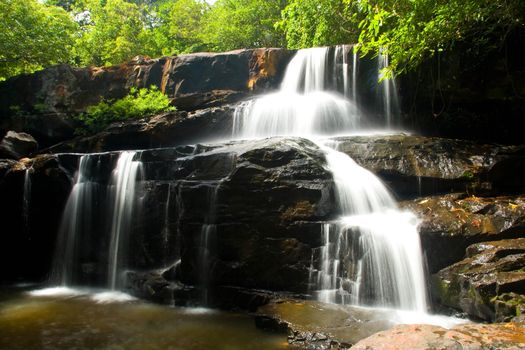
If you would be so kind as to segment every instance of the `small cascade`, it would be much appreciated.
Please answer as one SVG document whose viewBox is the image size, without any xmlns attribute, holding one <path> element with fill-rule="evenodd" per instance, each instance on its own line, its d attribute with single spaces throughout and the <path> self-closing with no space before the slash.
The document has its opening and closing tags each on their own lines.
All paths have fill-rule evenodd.
<svg viewBox="0 0 525 350">
<path fill-rule="evenodd" d="M 31 175 L 33 171 L 33 167 L 30 167 L 25 170 L 24 176 L 23 195 L 23 200 L 22 204 L 24 224 L 26 232 L 30 231 L 29 230 L 30 220 L 30 210 L 32 186 Z"/>
<path fill-rule="evenodd" d="M 384 76 L 384 70 L 389 64 L 389 60 L 388 56 L 380 52 L 377 59 L 378 61 L 378 80 L 380 81 L 381 95 L 380 102 L 381 100 L 386 126 L 389 127 L 394 127 L 397 123 L 396 117 L 399 115 L 399 104 L 396 84 L 394 79 L 386 78 Z"/>
<path fill-rule="evenodd" d="M 166 266 L 168 263 L 167 259 L 169 252 L 169 244 L 171 232 L 170 225 L 170 200 L 172 187 L 171 183 L 168 184 L 168 188 L 165 206 L 164 211 L 164 219 L 162 231 L 162 244 L 164 256 L 163 259 L 163 264 Z"/>
<path fill-rule="evenodd" d="M 342 69 L 337 69 L 338 64 L 328 62 L 330 47 L 299 50 L 288 66 L 279 92 L 266 95 L 257 99 L 240 104 L 234 114 L 233 137 L 252 138 L 278 136 L 309 136 L 332 135 L 339 133 L 350 132 L 360 125 L 360 114 L 355 104 L 351 101 L 344 98 L 344 92 L 329 91 L 328 87 L 335 89 L 339 86 L 338 79 L 335 74 L 325 75 L 328 71 L 336 72 L 340 75 L 343 69 L 347 77 L 345 65 L 341 63 Z M 341 46 L 335 49 L 334 55 L 336 62 L 344 62 L 345 47 Z"/>
<path fill-rule="evenodd" d="M 412 215 L 399 211 L 393 197 L 379 179 L 369 171 L 361 167 L 345 154 L 337 151 L 337 143 L 321 139 L 318 136 L 331 136 L 343 133 L 349 133 L 362 125 L 359 112 L 354 103 L 344 98 L 348 88 L 348 77 L 343 79 L 343 93 L 327 91 L 328 48 L 300 50 L 288 66 L 280 91 L 241 105 L 237 111 L 233 130 L 237 136 L 246 138 L 291 135 L 310 138 L 325 153 L 327 168 L 333 175 L 337 199 L 341 215 L 336 222 L 323 225 L 321 235 L 324 243 L 312 257 L 310 281 L 314 295 L 322 301 L 397 308 L 425 313 L 427 309 L 425 277 L 416 220 Z M 391 90 L 385 90 L 385 117 L 390 126 L 392 117 Z M 345 48 L 337 47 L 335 51 L 334 71 L 338 63 L 342 61 L 342 73 L 348 76 L 348 68 L 345 59 L 337 60 Z M 357 98 L 357 56 L 354 55 L 352 78 L 352 97 Z M 390 88 L 390 81 L 383 80 L 383 86 Z M 338 80 L 332 77 L 334 83 Z"/>
<path fill-rule="evenodd" d="M 113 291 L 121 285 L 120 276 L 119 272 L 121 270 L 125 253 L 126 234 L 130 231 L 133 212 L 136 198 L 135 197 L 137 178 L 140 173 L 141 162 L 134 160 L 136 152 L 130 151 L 125 151 L 120 154 L 116 167 L 112 175 L 113 198 L 109 256 L 108 271 L 108 285 Z"/>
<path fill-rule="evenodd" d="M 69 286 L 76 283 L 77 257 L 81 237 L 91 232 L 93 220 L 94 202 L 94 194 L 96 190 L 97 184 L 90 179 L 90 175 L 93 164 L 94 157 L 90 155 L 84 155 L 80 157 L 78 170 L 75 178 L 75 182 L 66 204 L 62 219 L 58 235 L 51 280 L 55 284 L 62 286 Z"/>
<path fill-rule="evenodd" d="M 55 253 L 51 281 L 54 285 L 67 286 L 73 286 L 86 283 L 84 271 L 91 262 L 107 263 L 107 273 L 106 286 L 114 290 L 121 285 L 119 276 L 125 256 L 126 234 L 130 231 L 135 199 L 136 181 L 140 172 L 140 162 L 133 160 L 135 152 L 121 152 L 110 180 L 105 178 L 100 168 L 100 159 L 103 155 L 108 162 L 112 157 L 108 154 L 90 154 L 80 156 L 78 170 L 75 176 L 75 181 L 65 207 L 59 231 Z M 107 240 L 108 244 L 100 243 Z M 110 213 L 109 219 L 106 213 Z"/>
<path fill-rule="evenodd" d="M 352 60 L 352 99 L 356 105 L 358 105 L 357 92 L 357 79 L 358 61 L 358 57 L 357 53 L 354 49 L 353 51 Z"/>
<path fill-rule="evenodd" d="M 206 202 L 208 205 L 208 209 L 204 218 L 204 222 L 201 229 L 199 240 L 199 249 L 200 247 L 199 256 L 199 284 L 203 292 L 203 296 L 202 300 L 205 306 L 209 304 L 208 291 L 212 268 L 213 270 L 212 262 L 210 258 L 214 250 L 216 235 L 216 217 L 218 193 L 221 182 L 218 182 L 210 185 L 207 190 Z"/>
</svg>

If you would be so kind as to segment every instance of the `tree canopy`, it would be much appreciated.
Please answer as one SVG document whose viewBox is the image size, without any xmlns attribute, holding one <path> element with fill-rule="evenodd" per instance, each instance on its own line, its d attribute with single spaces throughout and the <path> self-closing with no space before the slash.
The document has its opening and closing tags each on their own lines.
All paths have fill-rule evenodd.
<svg viewBox="0 0 525 350">
<path fill-rule="evenodd" d="M 75 40 L 75 36 L 78 31 L 78 26 L 67 12 L 60 7 L 44 5 L 35 0 L 1 0 L 0 5 L 0 79 L 23 73 L 29 73 L 47 66 L 63 62 L 71 62 Z"/>
<path fill-rule="evenodd" d="M 295 48 L 351 43 L 359 43 L 358 48 L 361 54 L 377 54 L 381 51 L 390 55 L 390 65 L 386 72 L 395 74 L 417 67 L 420 63 L 438 52 L 445 51 L 460 43 L 474 51 L 498 48 L 511 31 L 525 29 L 525 0 L 492 1 L 488 0 L 222 0 L 213 3 L 203 0 L 3 0 L 0 4 L 0 80 L 19 74 L 31 72 L 53 64 L 64 63 L 79 65 L 116 65 L 140 54 L 152 57 L 200 51 L 221 51 L 242 48 L 267 47 L 271 46 Z"/>
</svg>

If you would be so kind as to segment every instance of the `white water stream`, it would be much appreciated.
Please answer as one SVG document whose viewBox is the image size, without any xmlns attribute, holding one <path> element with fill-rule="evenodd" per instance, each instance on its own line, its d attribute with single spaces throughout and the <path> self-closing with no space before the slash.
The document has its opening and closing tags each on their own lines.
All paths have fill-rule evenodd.
<svg viewBox="0 0 525 350">
<path fill-rule="evenodd" d="M 119 273 L 123 258 L 126 255 L 121 253 L 125 248 L 125 235 L 129 234 L 135 202 L 135 193 L 138 175 L 140 174 L 141 162 L 134 160 L 136 152 L 132 151 L 125 151 L 120 154 L 115 170 L 112 175 L 113 195 L 112 218 L 110 237 L 109 262 L 108 265 L 108 285 L 113 291 L 121 284 Z"/>
<path fill-rule="evenodd" d="M 333 175 L 338 203 L 342 216 L 334 223 L 325 225 L 322 233 L 324 245 L 320 249 L 319 259 L 312 258 L 311 277 L 312 292 L 320 301 L 346 303 L 364 306 L 388 307 L 423 313 L 427 312 L 427 301 L 425 277 L 416 220 L 412 214 L 399 211 L 395 201 L 381 181 L 372 173 L 356 164 L 349 156 L 337 150 L 337 143 L 326 139 L 327 136 L 355 132 L 361 125 L 362 117 L 354 101 L 345 98 L 351 96 L 356 99 L 357 62 L 354 54 L 352 69 L 352 94 L 349 94 L 349 78 L 347 52 L 344 47 L 337 47 L 330 62 L 330 48 L 319 48 L 300 50 L 289 64 L 280 91 L 240 105 L 235 114 L 233 133 L 237 138 L 258 138 L 274 136 L 299 136 L 307 138 L 316 143 L 325 154 L 328 169 Z M 386 121 L 391 125 L 391 83 L 383 80 Z M 343 74 L 343 94 L 330 90 L 337 86 L 337 73 Z"/>
</svg>

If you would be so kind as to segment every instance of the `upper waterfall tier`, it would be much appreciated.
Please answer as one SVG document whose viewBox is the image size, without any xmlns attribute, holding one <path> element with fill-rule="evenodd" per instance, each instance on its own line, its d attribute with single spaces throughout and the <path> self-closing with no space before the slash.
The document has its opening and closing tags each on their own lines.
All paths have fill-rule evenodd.
<svg viewBox="0 0 525 350">
<path fill-rule="evenodd" d="M 233 136 L 244 138 L 279 136 L 304 136 L 309 137 L 321 135 L 334 135 L 342 133 L 349 133 L 360 127 L 360 114 L 354 102 L 344 97 L 347 91 L 349 71 L 343 47 L 333 50 L 327 47 L 299 50 L 286 69 L 284 78 L 279 91 L 242 104 L 235 110 L 233 125 Z"/>
</svg>

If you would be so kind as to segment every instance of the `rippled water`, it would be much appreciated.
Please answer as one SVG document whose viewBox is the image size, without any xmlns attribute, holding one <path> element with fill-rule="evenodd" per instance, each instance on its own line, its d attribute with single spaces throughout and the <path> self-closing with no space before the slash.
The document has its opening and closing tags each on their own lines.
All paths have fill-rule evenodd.
<svg viewBox="0 0 525 350">
<path fill-rule="evenodd" d="M 26 350 L 41 349 L 127 349 L 151 350 L 156 349 L 190 350 L 197 349 L 250 349 L 257 350 L 288 349 L 286 336 L 268 333 L 255 328 L 254 319 L 246 315 L 222 312 L 208 309 L 184 308 L 173 308 L 136 301 L 107 302 L 101 303 L 94 294 L 76 293 L 67 293 L 31 295 L 25 292 L 2 290 L 0 294 L 0 349 L 22 349 Z"/>
</svg>

